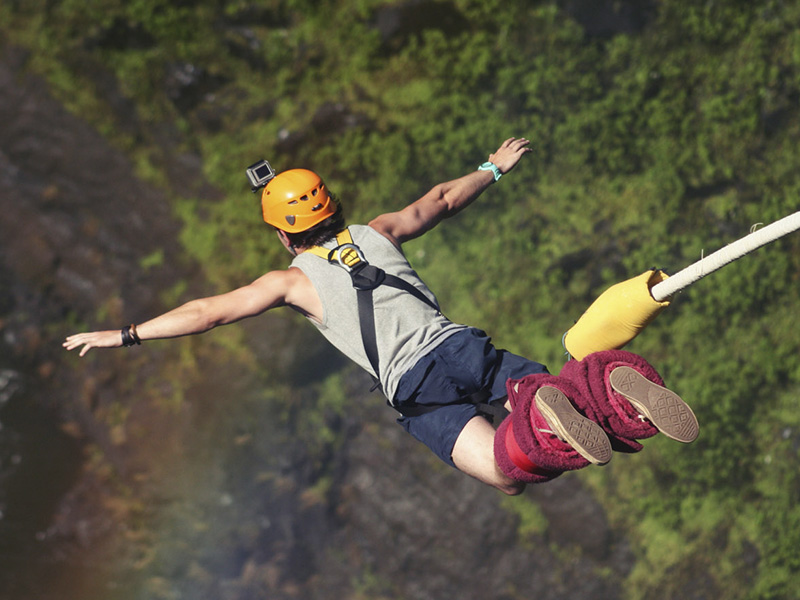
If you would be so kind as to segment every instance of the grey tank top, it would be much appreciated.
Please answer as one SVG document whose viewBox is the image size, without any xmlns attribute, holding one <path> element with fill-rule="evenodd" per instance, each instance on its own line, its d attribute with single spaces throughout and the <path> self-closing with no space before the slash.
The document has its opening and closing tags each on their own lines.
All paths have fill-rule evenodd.
<svg viewBox="0 0 800 600">
<path fill-rule="evenodd" d="M 387 398 L 392 400 L 401 377 L 422 358 L 450 336 L 468 327 L 450 321 L 439 312 L 407 291 L 401 290 L 382 284 L 373 291 L 373 300 L 381 386 Z M 357 306 L 357 291 L 353 288 L 350 276 L 345 269 L 309 252 L 296 256 L 290 265 L 302 270 L 315 287 L 323 305 L 323 318 L 322 323 L 309 319 L 333 345 L 361 367 L 376 377 L 364 349 Z M 409 264 L 403 253 L 386 238 L 368 226 L 351 225 L 349 229 L 354 242 L 361 250 L 369 263 L 409 282 L 421 291 L 438 306 L 436 298 Z M 324 246 L 331 249 L 338 244 L 333 240 Z"/>
</svg>

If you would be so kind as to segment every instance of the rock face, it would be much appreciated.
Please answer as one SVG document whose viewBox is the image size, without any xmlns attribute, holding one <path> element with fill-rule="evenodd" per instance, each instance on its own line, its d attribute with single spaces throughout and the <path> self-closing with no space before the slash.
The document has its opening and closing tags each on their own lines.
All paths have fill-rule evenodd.
<svg viewBox="0 0 800 600">
<path fill-rule="evenodd" d="M 531 486 L 524 495 L 509 502 L 534 502 L 548 520 L 544 532 L 521 534 L 518 518 L 505 509 L 499 493 L 437 463 L 389 419 L 367 413 L 373 427 L 361 430 L 349 443 L 338 511 L 342 526 L 332 535 L 337 554 L 321 562 L 320 582 L 336 581 L 349 571 L 336 564 L 344 555 L 353 565 L 362 561 L 361 576 L 373 573 L 377 597 L 418 599 L 431 598 L 615 598 L 620 596 L 620 584 L 631 563 L 624 540 L 616 540 L 599 505 L 575 477 L 568 475 L 542 486 Z M 596 574 L 604 567 L 612 574 L 607 580 Z M 325 598 L 324 586 L 317 587 L 315 598 Z"/>
<path fill-rule="evenodd" d="M 0 251 L 0 374 L 0 477 L 1 537 L 4 551 L 9 547 L 20 560 L 0 568 L 0 596 L 35 597 L 34 591 L 50 585 L 59 587 L 61 572 L 81 573 L 81 561 L 74 558 L 100 540 L 113 538 L 120 530 L 103 505 L 114 494 L 84 472 L 88 451 L 104 455 L 121 474 L 128 468 L 126 453 L 101 415 L 119 393 L 119 371 L 109 363 L 88 362 L 80 366 L 60 348 L 64 336 L 80 327 L 139 320 L 159 307 L 159 293 L 173 284 L 177 268 L 177 227 L 163 193 L 135 179 L 131 163 L 85 123 L 71 116 L 53 99 L 42 81 L 25 73 L 25 53 L 13 48 L 3 48 L 0 57 Z M 155 251 L 163 258 L 148 272 L 140 266 Z"/>
<path fill-rule="evenodd" d="M 510 501 L 531 504 L 545 518 L 540 528 L 527 532 L 499 494 L 441 465 L 393 423 L 391 412 L 357 374 L 346 378 L 353 413 L 323 417 L 331 439 L 313 450 L 287 426 L 304 420 L 303 407 L 314 392 L 299 385 L 286 400 L 288 417 L 261 402 L 258 377 L 235 362 L 200 357 L 188 385 L 165 372 L 163 344 L 105 353 L 80 361 L 60 350 L 61 338 L 84 322 L 90 327 L 139 321 L 165 310 L 159 294 L 183 278 L 195 292 L 204 288 L 199 271 L 180 259 L 177 231 L 163 192 L 138 180 L 128 159 L 51 98 L 44 83 L 24 71 L 24 54 L 7 47 L 0 55 L 0 311 L 0 552 L 0 597 L 119 598 L 342 598 L 615 598 L 633 561 L 622 534 L 610 527 L 601 508 L 576 476 L 568 475 Z M 267 316 L 248 327 L 256 362 L 267 365 L 277 350 L 255 340 L 268 330 L 277 337 L 297 323 Z M 136 393 L 146 379 L 166 396 L 180 385 L 186 399 L 172 413 Z M 176 177 L 193 178 L 195 158 L 182 156 L 171 167 Z M 291 338 L 332 361 L 312 332 Z"/>
</svg>

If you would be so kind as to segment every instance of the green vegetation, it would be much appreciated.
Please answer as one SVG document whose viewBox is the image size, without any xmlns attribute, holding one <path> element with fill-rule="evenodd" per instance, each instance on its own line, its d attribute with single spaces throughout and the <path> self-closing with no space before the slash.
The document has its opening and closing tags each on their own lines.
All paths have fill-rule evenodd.
<svg viewBox="0 0 800 600">
<path fill-rule="evenodd" d="M 318 170 L 344 201 L 353 221 L 403 206 L 438 182 L 473 170 L 506 136 L 517 135 L 533 139 L 533 154 L 471 209 L 408 247 L 408 257 L 439 294 L 449 317 L 488 329 L 498 344 L 541 361 L 557 373 L 562 363 L 561 335 L 604 288 L 656 265 L 673 272 L 747 233 L 753 224 L 772 222 L 800 206 L 800 4 L 776 1 L 662 2 L 648 10 L 633 2 L 604 3 L 592 9 L 625 26 L 600 32 L 589 15 L 568 14 L 559 2 L 461 0 L 422 3 L 417 9 L 432 11 L 428 23 L 380 31 L 375 15 L 398 1 L 276 0 L 255 5 L 238 0 L 79 0 L 3 2 L 0 17 L 9 40 L 30 50 L 30 67 L 45 75 L 60 98 L 132 154 L 150 180 L 167 179 L 158 166 L 172 149 L 117 125 L 125 119 L 138 119 L 153 130 L 173 124 L 184 146 L 201 154 L 206 177 L 226 194 L 213 204 L 186 193 L 174 206 L 186 225 L 183 242 L 219 286 L 238 285 L 266 270 L 285 265 L 288 257 L 258 222 L 257 204 L 247 189 L 242 169 L 263 155 L 279 170 L 301 165 Z M 800 517 L 798 465 L 800 373 L 800 236 L 795 234 L 725 268 L 687 291 L 628 348 L 649 358 L 696 409 L 702 427 L 700 439 L 689 448 L 655 438 L 643 454 L 585 473 L 615 524 L 630 532 L 639 557 L 627 581 L 629 599 L 679 597 L 674 575 L 709 583 L 719 598 L 787 598 L 800 589 Z M 136 114 L 122 114 L 114 98 L 128 100 Z M 543 528 L 534 513 L 522 523 L 527 528 Z M 325 394 L 326 410 L 346 399 Z M 372 575 L 365 572 L 361 586 L 368 593 Z M 111 73 L 118 89 L 101 86 Z M 158 252 L 141 266 L 158 264 Z M 642 12 L 626 21 L 625 10 Z"/>
</svg>

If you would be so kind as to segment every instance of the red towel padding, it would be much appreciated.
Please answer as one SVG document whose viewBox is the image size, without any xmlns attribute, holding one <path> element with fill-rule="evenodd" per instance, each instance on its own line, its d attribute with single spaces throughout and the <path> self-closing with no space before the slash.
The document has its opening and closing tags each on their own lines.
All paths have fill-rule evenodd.
<svg viewBox="0 0 800 600">
<path fill-rule="evenodd" d="M 494 440 L 494 449 L 495 459 L 502 472 L 512 479 L 526 483 L 541 483 L 552 480 L 560 475 L 560 471 L 550 471 L 543 469 L 531 461 L 519 447 L 513 433 L 512 418 L 508 416 L 498 428 Z"/>
<path fill-rule="evenodd" d="M 614 450 L 626 452 L 638 452 L 643 446 L 635 440 L 648 438 L 658 433 L 658 429 L 650 422 L 642 418 L 630 402 L 611 388 L 609 378 L 611 371 L 618 366 L 628 366 L 636 370 L 649 380 L 659 385 L 663 385 L 663 380 L 654 368 L 642 357 L 623 350 L 609 350 L 590 354 L 580 361 L 571 360 L 566 363 L 559 376 L 567 378 L 582 392 L 578 401 L 584 403 L 577 407 L 603 428 L 608 435 Z"/>
<path fill-rule="evenodd" d="M 554 433 L 549 433 L 550 427 L 535 405 L 534 398 L 537 390 L 544 385 L 555 387 L 565 394 L 577 408 L 576 399 L 581 393 L 568 379 L 543 373 L 529 375 L 517 380 L 508 380 L 506 386 L 511 404 L 515 408 L 509 418 L 512 422 L 514 438 L 522 452 L 535 464 L 541 468 L 554 471 L 576 470 L 589 465 L 589 461 L 580 455 L 572 446 L 558 438 Z"/>
</svg>

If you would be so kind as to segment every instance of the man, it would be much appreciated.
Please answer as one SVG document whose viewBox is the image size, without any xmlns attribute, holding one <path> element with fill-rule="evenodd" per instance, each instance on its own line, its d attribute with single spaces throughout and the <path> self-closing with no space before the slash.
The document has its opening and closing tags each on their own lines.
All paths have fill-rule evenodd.
<svg viewBox="0 0 800 600">
<path fill-rule="evenodd" d="M 510 495 L 523 491 L 529 472 L 516 476 L 520 462 L 530 472 L 559 473 L 554 467 L 541 471 L 514 457 L 503 469 L 495 459 L 495 429 L 480 412 L 476 397 L 485 403 L 504 404 L 507 382 L 538 374 L 549 377 L 543 365 L 495 348 L 483 332 L 449 321 L 439 312 L 435 297 L 415 273 L 402 253 L 402 244 L 421 235 L 473 203 L 490 185 L 513 169 L 530 149 L 528 139 L 511 137 L 505 141 L 475 172 L 438 185 L 402 210 L 377 216 L 367 226 L 353 225 L 347 229 L 349 236 L 344 242 L 336 236 L 345 229 L 341 208 L 315 173 L 300 169 L 283 172 L 267 183 L 262 196 L 263 219 L 275 228 L 281 242 L 295 258 L 288 269 L 269 272 L 250 284 L 222 295 L 194 300 L 142 324 L 118 330 L 83 333 L 67 337 L 64 346 L 68 351 L 82 346 L 80 357 L 93 348 L 113 348 L 149 340 L 196 334 L 286 305 L 306 316 L 336 347 L 378 379 L 388 400 L 401 413 L 400 424 L 448 464 Z M 539 425 L 531 435 L 552 437 L 560 452 L 577 451 L 581 464 L 602 464 L 610 458 L 609 440 L 597 424 L 578 413 L 556 383 L 541 395 L 537 386 L 535 408 Z M 347 263 L 355 252 L 374 269 L 371 290 L 354 289 L 355 276 Z M 568 393 L 576 397 L 581 393 L 569 387 Z"/>
</svg>

